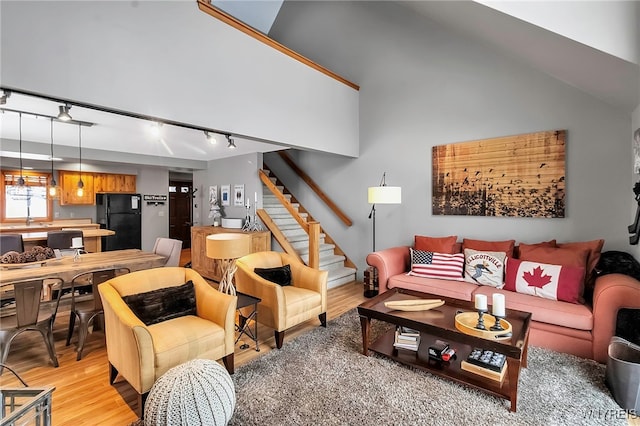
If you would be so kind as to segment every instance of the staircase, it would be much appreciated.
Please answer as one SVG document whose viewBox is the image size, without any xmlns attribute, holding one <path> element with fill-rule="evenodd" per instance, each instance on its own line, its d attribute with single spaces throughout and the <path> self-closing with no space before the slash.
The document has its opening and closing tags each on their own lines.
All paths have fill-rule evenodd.
<svg viewBox="0 0 640 426">
<path fill-rule="evenodd" d="M 289 244 L 296 252 L 304 262 L 308 264 L 309 258 L 309 236 L 298 222 L 267 186 L 263 185 L 263 209 L 273 223 L 285 237 Z M 356 268 L 346 265 L 350 262 L 340 251 L 327 235 L 321 231 L 320 236 L 319 259 L 320 263 L 319 270 L 328 270 L 328 288 L 333 288 L 352 281 L 356 280 Z M 303 211 L 299 211 L 300 205 L 284 187 L 278 183 L 277 178 L 271 175 L 270 170 L 264 169 L 264 172 L 282 195 L 291 203 L 291 207 L 301 216 L 304 221 L 309 220 L 309 214 Z"/>
</svg>

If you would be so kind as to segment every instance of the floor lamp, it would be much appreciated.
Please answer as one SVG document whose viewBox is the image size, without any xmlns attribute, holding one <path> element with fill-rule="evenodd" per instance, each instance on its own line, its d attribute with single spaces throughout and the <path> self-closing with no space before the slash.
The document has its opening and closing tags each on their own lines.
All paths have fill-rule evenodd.
<svg viewBox="0 0 640 426">
<path fill-rule="evenodd" d="M 375 252 L 375 235 L 376 227 L 375 222 L 376 204 L 401 204 L 401 187 L 386 186 L 386 171 L 383 175 L 382 180 L 379 186 L 371 187 L 368 188 L 368 203 L 372 205 L 371 211 L 368 218 L 373 220 L 373 252 Z"/>
<path fill-rule="evenodd" d="M 206 256 L 220 261 L 221 273 L 221 277 L 218 289 L 221 292 L 233 295 L 237 294 L 233 282 L 233 277 L 237 269 L 235 262 L 237 258 L 247 255 L 251 252 L 251 236 L 246 234 L 236 233 L 222 233 L 218 234 L 213 234 L 206 237 Z"/>
</svg>

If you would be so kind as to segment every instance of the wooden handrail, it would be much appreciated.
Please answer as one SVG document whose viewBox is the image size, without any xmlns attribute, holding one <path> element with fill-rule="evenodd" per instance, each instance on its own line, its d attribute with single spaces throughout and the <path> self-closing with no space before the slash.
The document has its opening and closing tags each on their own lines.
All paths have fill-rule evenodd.
<svg viewBox="0 0 640 426">
<path fill-rule="evenodd" d="M 311 177 L 306 174 L 293 160 L 286 151 L 282 150 L 277 152 L 285 162 L 324 202 L 328 206 L 330 210 L 334 212 L 346 226 L 352 226 L 352 221 L 322 190 Z"/>
<path fill-rule="evenodd" d="M 269 215 L 264 209 L 258 209 L 257 214 L 260 219 L 267 228 L 271 231 L 272 235 L 280 245 L 286 253 L 295 256 L 301 263 L 305 263 L 301 257 Z"/>
<path fill-rule="evenodd" d="M 216 7 L 210 4 L 208 0 L 197 0 L 199 9 L 213 17 L 222 21 L 242 32 L 300 62 L 340 82 L 354 89 L 359 91 L 359 86 L 351 82 L 331 71 L 272 39 L 263 33 L 250 26 Z"/>
</svg>

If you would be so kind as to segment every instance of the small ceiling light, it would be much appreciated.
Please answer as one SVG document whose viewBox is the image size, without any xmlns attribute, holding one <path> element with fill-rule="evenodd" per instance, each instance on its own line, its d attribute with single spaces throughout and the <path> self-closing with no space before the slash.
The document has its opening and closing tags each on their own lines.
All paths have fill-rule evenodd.
<svg viewBox="0 0 640 426">
<path fill-rule="evenodd" d="M 81 140 L 81 129 L 82 125 L 80 123 L 79 125 L 79 180 L 77 186 L 77 196 L 79 197 L 83 197 L 84 193 L 84 184 L 82 180 L 82 161 Z"/>
<path fill-rule="evenodd" d="M 72 117 L 70 116 L 69 111 L 72 107 L 68 104 L 64 104 L 66 105 L 60 105 L 59 108 L 59 113 L 57 117 L 59 120 L 64 121 L 71 121 Z"/>
<path fill-rule="evenodd" d="M 217 144 L 217 140 L 215 137 L 215 133 L 207 131 L 204 131 L 206 138 L 211 144 Z"/>
<path fill-rule="evenodd" d="M 51 142 L 50 146 L 51 154 L 51 177 L 49 189 L 49 196 L 53 198 L 57 195 L 57 183 L 54 177 L 54 167 L 53 163 L 54 159 L 53 144 L 53 117 L 50 120 L 50 133 L 51 139 L 50 137 Z"/>
<path fill-rule="evenodd" d="M 7 99 L 10 97 L 11 93 L 9 90 L 1 90 L 0 93 L 0 105 L 2 105 L 6 104 Z"/>
<path fill-rule="evenodd" d="M 231 135 L 225 135 L 228 142 L 228 144 L 227 148 L 230 149 L 235 149 L 237 148 L 233 139 L 231 139 Z"/>
</svg>

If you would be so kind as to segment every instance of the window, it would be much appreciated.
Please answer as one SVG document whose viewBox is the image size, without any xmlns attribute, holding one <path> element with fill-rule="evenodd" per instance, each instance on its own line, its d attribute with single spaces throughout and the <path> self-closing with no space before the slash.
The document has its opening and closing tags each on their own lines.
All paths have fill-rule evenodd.
<svg viewBox="0 0 640 426">
<path fill-rule="evenodd" d="M 2 171 L 2 190 L 0 193 L 2 210 L 0 217 L 0 221 L 12 222 L 25 221 L 29 218 L 39 221 L 52 221 L 52 200 L 47 197 L 48 183 L 50 179 L 50 174 L 37 172 L 29 172 L 23 171 L 21 176 L 25 179 L 25 184 L 22 188 L 17 184 L 20 177 L 20 171 Z"/>
</svg>

